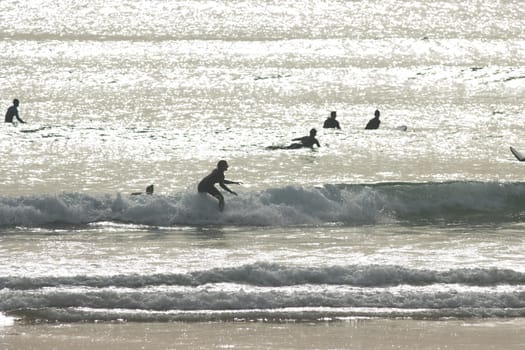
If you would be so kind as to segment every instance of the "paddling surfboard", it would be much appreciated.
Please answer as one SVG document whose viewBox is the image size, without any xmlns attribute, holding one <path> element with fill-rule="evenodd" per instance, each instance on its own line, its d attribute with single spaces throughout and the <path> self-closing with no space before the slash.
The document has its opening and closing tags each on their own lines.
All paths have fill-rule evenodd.
<svg viewBox="0 0 525 350">
<path fill-rule="evenodd" d="M 510 150 L 515 157 L 520 161 L 525 161 L 525 156 L 521 154 L 521 153 L 511 146 L 510 149 Z"/>
<path fill-rule="evenodd" d="M 153 184 L 146 187 L 146 192 L 144 192 L 148 195 L 152 195 L 154 191 L 154 186 Z M 133 195 L 141 195 L 145 193 L 143 192 L 134 192 L 130 194 Z"/>
</svg>

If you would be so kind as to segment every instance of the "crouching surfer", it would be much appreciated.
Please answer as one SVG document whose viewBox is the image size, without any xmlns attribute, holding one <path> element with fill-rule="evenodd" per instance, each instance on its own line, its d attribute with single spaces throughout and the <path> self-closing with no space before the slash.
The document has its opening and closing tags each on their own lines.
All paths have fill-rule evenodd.
<svg viewBox="0 0 525 350">
<path fill-rule="evenodd" d="M 214 185 L 217 183 L 225 190 L 237 196 L 237 193 L 229 189 L 225 184 L 241 184 L 241 182 L 238 182 L 227 180 L 225 178 L 224 172 L 229 168 L 228 163 L 224 160 L 220 160 L 217 164 L 217 168 L 215 169 L 208 175 L 202 179 L 198 186 L 198 193 L 207 193 L 218 199 L 219 203 L 219 209 L 222 211 L 224 208 L 224 197 Z"/>
</svg>

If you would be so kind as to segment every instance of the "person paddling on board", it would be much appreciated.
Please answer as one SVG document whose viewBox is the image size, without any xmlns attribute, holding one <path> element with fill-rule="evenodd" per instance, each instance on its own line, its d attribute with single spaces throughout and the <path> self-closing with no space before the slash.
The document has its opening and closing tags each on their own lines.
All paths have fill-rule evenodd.
<svg viewBox="0 0 525 350">
<path fill-rule="evenodd" d="M 13 106 L 9 107 L 6 113 L 5 118 L 5 123 L 13 123 L 14 116 L 21 123 L 26 123 L 19 116 L 18 108 L 19 104 L 19 100 L 14 98 L 13 102 Z"/>
<path fill-rule="evenodd" d="M 152 195 L 154 191 L 154 185 L 152 184 L 146 187 L 146 192 L 144 192 L 148 195 Z M 141 195 L 144 193 L 142 192 L 135 192 L 131 193 L 131 195 Z"/>
<path fill-rule="evenodd" d="M 341 129 L 339 123 L 336 119 L 336 111 L 332 111 L 329 118 L 326 119 L 323 125 L 323 128 L 335 128 L 340 130 Z"/>
<path fill-rule="evenodd" d="M 366 129 L 370 130 L 374 129 L 378 129 L 381 122 L 379 119 L 380 114 L 379 110 L 376 110 L 374 114 L 375 115 L 374 118 L 370 119 L 365 128 Z"/>
<path fill-rule="evenodd" d="M 298 138 L 292 139 L 292 141 L 300 141 L 300 143 L 294 143 L 285 148 L 292 149 L 296 149 L 305 147 L 306 148 L 313 148 L 314 145 L 321 147 L 318 140 L 317 140 L 315 136 L 316 136 L 317 132 L 315 128 L 314 128 L 310 130 L 310 134 L 311 135 Z"/>
<path fill-rule="evenodd" d="M 241 184 L 241 182 L 238 182 L 227 180 L 225 178 L 224 172 L 228 170 L 229 164 L 224 160 L 220 160 L 217 164 L 217 168 L 213 170 L 210 174 L 202 179 L 198 186 L 198 193 L 207 193 L 211 195 L 219 200 L 219 208 L 222 212 L 224 208 L 224 197 L 215 186 L 216 182 L 225 190 L 232 194 L 237 195 L 237 193 L 229 189 L 225 184 Z"/>
</svg>

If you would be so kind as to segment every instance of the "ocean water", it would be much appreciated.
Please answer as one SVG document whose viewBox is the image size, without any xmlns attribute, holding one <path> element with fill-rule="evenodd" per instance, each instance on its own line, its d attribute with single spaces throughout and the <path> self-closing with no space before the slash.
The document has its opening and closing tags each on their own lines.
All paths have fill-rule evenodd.
<svg viewBox="0 0 525 350">
<path fill-rule="evenodd" d="M 158 322 L 179 321 L 230 321 L 325 322 L 365 318 L 430 320 L 525 317 L 525 166 L 510 154 L 509 145 L 525 151 L 524 99 L 525 95 L 525 7 L 521 1 L 390 0 L 378 1 L 299 1 L 29 0 L 0 2 L 0 98 L 6 110 L 13 98 L 21 99 L 20 114 L 27 124 L 1 126 L 0 199 L 0 324 L 114 321 Z M 222 158 L 230 163 L 226 178 L 244 183 L 230 186 L 239 196 L 225 193 L 226 209 L 219 213 L 215 199 L 197 194 L 196 185 Z M 320 149 L 271 150 L 267 147 L 285 145 L 316 127 Z M 342 130 L 321 129 L 331 111 L 337 111 Z M 380 130 L 363 130 L 376 109 L 382 111 Z M 156 185 L 153 196 L 130 196 L 150 184 Z"/>
</svg>

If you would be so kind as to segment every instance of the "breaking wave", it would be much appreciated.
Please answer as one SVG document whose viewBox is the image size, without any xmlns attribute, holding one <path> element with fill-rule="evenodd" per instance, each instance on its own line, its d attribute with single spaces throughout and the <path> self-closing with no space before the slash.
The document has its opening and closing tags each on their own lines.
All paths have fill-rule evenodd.
<svg viewBox="0 0 525 350">
<path fill-rule="evenodd" d="M 0 197 L 0 227 L 24 226 L 29 227 L 60 225 L 82 225 L 104 221 L 160 226 L 189 225 L 277 226 L 312 225 L 335 223 L 346 225 L 377 224 L 403 221 L 411 223 L 450 221 L 470 222 L 519 221 L 524 217 L 525 201 L 525 183 L 448 182 L 444 183 L 393 183 L 362 185 L 325 185 L 321 187 L 309 187 L 291 186 L 241 194 L 237 197 L 228 197 L 225 212 L 218 212 L 216 201 L 208 196 L 187 191 L 170 195 L 134 196 L 119 194 L 94 195 L 78 193 L 44 194 L 19 197 Z"/>
<path fill-rule="evenodd" d="M 31 322 L 68 322 L 101 320 L 156 321 L 259 320 L 312 320 L 358 316 L 431 318 L 454 317 L 525 317 L 525 275 L 518 271 L 495 269 L 455 269 L 447 271 L 420 270 L 388 265 L 364 266 L 331 266 L 315 269 L 276 264 L 255 263 L 234 268 L 219 268 L 182 274 L 145 276 L 141 275 L 46 277 L 33 278 L 3 277 L 0 281 L 0 313 Z"/>
</svg>

